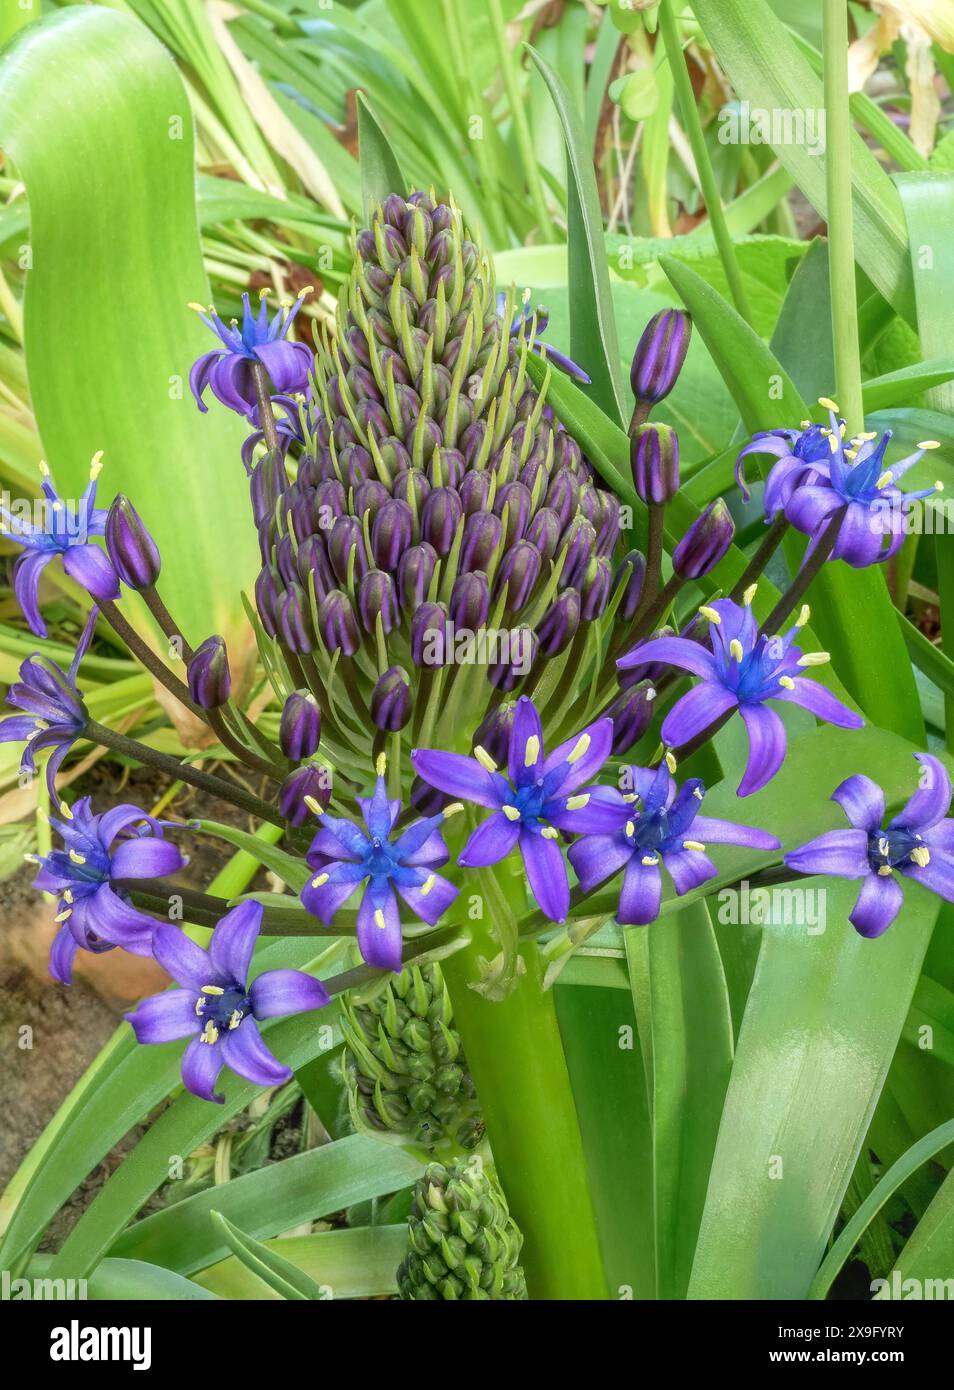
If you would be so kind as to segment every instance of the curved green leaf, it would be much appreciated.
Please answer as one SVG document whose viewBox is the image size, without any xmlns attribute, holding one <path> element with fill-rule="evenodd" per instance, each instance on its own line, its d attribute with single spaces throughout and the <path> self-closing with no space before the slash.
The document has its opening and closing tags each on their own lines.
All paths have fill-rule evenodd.
<svg viewBox="0 0 954 1390">
<path fill-rule="evenodd" d="M 366 97 L 359 91 L 356 98 L 363 200 L 366 210 L 374 203 L 382 203 L 393 192 L 403 196 L 407 189 L 407 184 L 396 157 Z"/>
<path fill-rule="evenodd" d="M 298 1267 L 273 1250 L 244 1233 L 217 1210 L 211 1210 L 209 1214 L 212 1226 L 243 1266 L 277 1293 L 283 1300 L 321 1300 L 323 1296 L 322 1288 Z"/>
<path fill-rule="evenodd" d="M 309 1235 L 285 1237 L 262 1243 L 266 1250 L 280 1254 L 315 1281 L 323 1291 L 323 1297 L 336 1299 L 371 1298 L 395 1294 L 397 1290 L 396 1273 L 409 1245 L 406 1225 L 388 1225 L 350 1229 L 333 1229 Z M 233 1256 L 202 1271 L 195 1276 L 195 1283 L 227 1299 L 259 1299 L 277 1296 Z"/>
</svg>

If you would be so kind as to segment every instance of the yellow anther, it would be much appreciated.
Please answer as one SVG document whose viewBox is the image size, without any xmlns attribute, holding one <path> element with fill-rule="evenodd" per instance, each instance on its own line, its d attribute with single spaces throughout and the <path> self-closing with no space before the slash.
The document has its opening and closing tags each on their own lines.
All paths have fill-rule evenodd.
<svg viewBox="0 0 954 1390">
<path fill-rule="evenodd" d="M 892 869 L 890 865 L 884 865 L 879 868 L 878 871 L 879 876 L 890 876 L 892 873 Z"/>
<path fill-rule="evenodd" d="M 876 487 L 880 490 L 882 490 L 893 482 L 893 475 L 890 469 L 884 471 L 877 480 Z"/>
<path fill-rule="evenodd" d="M 838 451 L 839 439 L 834 433 L 830 432 L 828 434 L 828 441 L 831 453 L 835 453 Z"/>
<path fill-rule="evenodd" d="M 259 292 L 260 300 L 264 299 L 268 296 L 269 292 L 268 287 L 262 287 Z"/>
<path fill-rule="evenodd" d="M 202 996 L 199 996 L 196 1001 L 195 1006 L 195 1015 L 200 1016 L 204 1013 L 205 1000 Z"/>
<path fill-rule="evenodd" d="M 374 913 L 374 917 L 373 919 L 376 926 L 380 929 L 385 929 L 386 923 L 382 909 L 376 909 Z"/>
<path fill-rule="evenodd" d="M 717 625 L 721 624 L 721 618 L 718 612 L 713 607 L 706 605 L 699 606 L 698 612 L 703 616 L 711 623 Z"/>
<path fill-rule="evenodd" d="M 68 908 L 62 911 L 55 916 L 54 921 L 58 923 L 64 922 L 71 916 L 72 910 Z"/>
<path fill-rule="evenodd" d="M 659 863 L 658 856 L 654 854 L 649 854 L 641 858 L 641 865 L 649 867 Z"/>
<path fill-rule="evenodd" d="M 323 811 L 319 802 L 312 796 L 306 795 L 303 799 L 306 806 L 311 812 L 317 816 L 323 815 Z"/>
<path fill-rule="evenodd" d="M 60 813 L 66 820 L 73 820 L 73 814 L 69 806 L 65 801 L 60 801 L 59 808 Z"/>
<path fill-rule="evenodd" d="M 799 659 L 797 664 L 802 667 L 807 667 L 820 666 L 828 663 L 831 659 L 830 653 L 825 651 L 817 651 L 803 654 Z"/>
<path fill-rule="evenodd" d="M 559 833 L 557 829 L 551 826 L 546 826 L 541 832 L 541 837 L 550 840 L 557 840 Z"/>
<path fill-rule="evenodd" d="M 811 615 L 811 610 L 809 604 L 803 604 L 795 623 L 796 627 L 800 628 L 805 626 L 809 623 Z"/>
<path fill-rule="evenodd" d="M 800 420 L 799 425 L 800 429 L 804 430 L 809 429 L 812 423 L 809 419 L 805 419 L 801 421 Z"/>
<path fill-rule="evenodd" d="M 780 677 L 779 678 L 779 683 L 782 688 L 789 690 L 795 690 L 795 681 L 789 676 L 785 675 Z"/>
<path fill-rule="evenodd" d="M 675 756 L 671 750 L 667 750 L 664 756 L 664 760 L 667 768 L 670 774 L 674 774 L 677 767 L 677 761 Z"/>
<path fill-rule="evenodd" d="M 827 396 L 818 398 L 818 403 L 824 408 L 832 411 L 837 414 L 839 410 L 837 403 Z"/>
<path fill-rule="evenodd" d="M 567 800 L 566 809 L 572 811 L 579 809 L 583 809 L 589 802 L 590 798 L 590 794 L 586 793 L 572 796 Z"/>
<path fill-rule="evenodd" d="M 735 638 L 730 641 L 729 648 L 730 653 L 737 661 L 741 661 L 744 656 L 744 650 L 739 639 Z"/>
<path fill-rule="evenodd" d="M 94 455 L 91 461 L 89 477 L 91 481 L 95 481 L 98 477 L 103 467 L 103 450 L 98 450 Z"/>
<path fill-rule="evenodd" d="M 48 722 L 42 719 L 38 719 L 34 721 L 34 726 L 37 731 L 42 732 L 48 730 L 50 726 Z"/>
<path fill-rule="evenodd" d="M 326 871 L 316 876 L 312 881 L 312 888 L 320 888 L 328 881 L 330 876 Z"/>
<path fill-rule="evenodd" d="M 228 1026 L 229 1030 L 233 1030 L 239 1026 L 243 1019 L 243 1015 L 237 1008 L 231 1014 Z"/>
<path fill-rule="evenodd" d="M 574 747 L 568 756 L 567 760 L 570 764 L 574 764 L 582 758 L 588 750 L 591 742 L 591 738 L 589 734 L 582 734 L 577 741 Z"/>
<path fill-rule="evenodd" d="M 520 812 L 517 807 L 510 805 L 505 805 L 501 808 L 506 818 L 512 822 L 517 822 L 520 818 Z"/>
<path fill-rule="evenodd" d="M 187 302 L 187 307 L 200 314 L 206 313 L 205 306 L 194 301 Z"/>
<path fill-rule="evenodd" d="M 918 449 L 927 451 L 941 447 L 940 442 L 936 440 L 923 440 L 916 445 Z"/>
<path fill-rule="evenodd" d="M 856 437 L 859 442 L 870 442 L 878 437 L 877 431 L 865 431 L 859 432 Z"/>
<path fill-rule="evenodd" d="M 72 862 L 79 865 L 85 864 L 86 860 L 85 856 L 82 855 L 72 848 L 69 849 L 69 857 Z"/>
<path fill-rule="evenodd" d="M 535 735 L 531 735 L 527 740 L 525 748 L 525 756 L 524 761 L 526 767 L 531 767 L 535 765 L 539 756 L 540 750 L 540 741 L 539 737 Z"/>
<path fill-rule="evenodd" d="M 493 773 L 497 771 L 497 764 L 482 746 L 476 745 L 473 751 L 473 755 L 478 763 L 488 772 Z"/>
<path fill-rule="evenodd" d="M 53 512 L 58 514 L 64 511 L 64 503 L 58 499 L 53 501 L 50 505 Z"/>
<path fill-rule="evenodd" d="M 442 814 L 445 819 L 449 818 L 463 811 L 463 803 L 459 802 L 454 802 L 444 808 Z"/>
<path fill-rule="evenodd" d="M 224 994 L 224 990 L 222 987 L 212 984 L 207 984 L 201 987 L 201 992 L 208 995 L 217 996 Z"/>
<path fill-rule="evenodd" d="M 218 1029 L 212 1020 L 209 1018 L 204 1029 L 200 1035 L 200 1041 L 211 1045 L 218 1041 L 219 1033 Z"/>
<path fill-rule="evenodd" d="M 693 790 L 693 795 L 701 802 L 704 798 L 704 793 L 703 789 L 697 786 Z"/>
<path fill-rule="evenodd" d="M 845 458 L 850 461 L 854 461 L 857 456 L 857 449 L 849 448 L 844 451 Z"/>
<path fill-rule="evenodd" d="M 26 862 L 37 864 L 41 862 L 41 860 L 39 856 L 33 853 L 26 853 L 22 856 Z"/>
<path fill-rule="evenodd" d="M 940 492 L 944 490 L 944 484 L 939 480 L 935 480 L 934 487 L 936 491 Z"/>
<path fill-rule="evenodd" d="M 693 851 L 704 852 L 706 847 L 703 843 L 693 840 L 685 840 L 683 843 L 683 849 Z"/>
<path fill-rule="evenodd" d="M 626 822 L 625 830 L 626 836 L 630 838 L 635 834 L 635 823 L 632 819 Z"/>
<path fill-rule="evenodd" d="M 524 304 L 529 304 L 532 296 L 532 291 L 530 287 L 526 287 L 523 291 L 521 297 Z"/>
<path fill-rule="evenodd" d="M 421 894 L 425 896 L 430 892 L 433 887 L 436 880 L 435 875 L 432 873 L 427 876 L 427 878 L 421 886 Z"/>
<path fill-rule="evenodd" d="M 45 460 L 40 460 L 38 464 L 38 469 L 42 477 L 50 477 L 50 470 L 49 466 Z"/>
<path fill-rule="evenodd" d="M 629 803 L 635 803 L 638 799 L 638 795 L 634 792 L 632 793 L 624 794 L 623 797 L 624 802 Z"/>
<path fill-rule="evenodd" d="M 921 845 L 912 850 L 910 857 L 913 862 L 920 867 L 926 867 L 930 862 L 930 850 L 925 846 Z"/>
<path fill-rule="evenodd" d="M 67 903 L 72 904 L 74 900 L 74 896 L 71 889 L 67 888 L 62 895 L 64 899 Z"/>
<path fill-rule="evenodd" d="M 757 591 L 757 583 L 753 583 L 745 589 L 742 596 L 744 606 L 751 606 Z"/>
<path fill-rule="evenodd" d="M 382 777 L 386 774 L 387 766 L 387 755 L 383 752 L 378 755 L 376 761 L 375 768 L 377 776 Z"/>
<path fill-rule="evenodd" d="M 878 845 L 879 853 L 885 856 L 887 856 L 890 850 L 890 844 L 887 838 L 880 838 Z"/>
</svg>

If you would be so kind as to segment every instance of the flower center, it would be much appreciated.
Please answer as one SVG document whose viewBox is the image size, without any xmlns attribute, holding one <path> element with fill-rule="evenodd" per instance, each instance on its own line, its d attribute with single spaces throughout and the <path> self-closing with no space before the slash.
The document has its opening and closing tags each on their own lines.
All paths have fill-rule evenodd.
<svg viewBox="0 0 954 1390">
<path fill-rule="evenodd" d="M 894 829 L 870 831 L 868 837 L 868 857 L 871 867 L 877 872 L 887 869 L 893 869 L 909 863 L 919 864 L 922 868 L 929 860 L 929 852 L 920 837 L 908 830 L 898 828 Z"/>
<path fill-rule="evenodd" d="M 244 1018 L 251 1013 L 251 1002 L 248 994 L 243 987 L 236 984 L 224 987 L 212 985 L 203 986 L 196 1003 L 196 1015 L 206 1023 L 200 1038 L 209 1044 L 217 1041 L 219 1033 L 237 1028 Z"/>
</svg>

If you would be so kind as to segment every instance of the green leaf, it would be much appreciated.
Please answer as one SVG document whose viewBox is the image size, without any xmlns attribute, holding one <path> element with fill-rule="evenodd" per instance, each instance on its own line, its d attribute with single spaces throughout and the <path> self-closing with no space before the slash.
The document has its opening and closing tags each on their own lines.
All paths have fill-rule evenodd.
<svg viewBox="0 0 954 1390">
<path fill-rule="evenodd" d="M 92 1301 L 178 1301 L 205 1301 L 217 1299 L 219 1295 L 180 1275 L 163 1267 L 136 1260 L 118 1259 L 104 1259 L 88 1278 L 87 1297 Z M 55 1257 L 45 1254 L 35 1256 L 30 1262 L 26 1272 L 28 1277 L 41 1279 L 47 1277 Z"/>
<path fill-rule="evenodd" d="M 899 173 L 895 178 L 905 213 L 917 310 L 917 326 L 923 355 L 927 357 L 944 354 L 949 350 L 951 301 L 954 296 L 954 253 L 949 232 L 954 212 L 954 173 L 942 172 Z M 954 382 L 933 389 L 929 403 L 935 408 L 950 411 L 954 408 Z"/>
<path fill-rule="evenodd" d="M 954 1172 L 950 1172 L 904 1248 L 887 1283 L 873 1296 L 879 1300 L 888 1300 L 894 1297 L 895 1286 L 900 1289 L 899 1297 L 949 1298 L 951 1272 L 954 1267 Z M 907 1279 L 914 1281 L 910 1287 L 906 1286 Z"/>
<path fill-rule="evenodd" d="M 198 830 L 224 840 L 253 857 L 259 864 L 263 865 L 279 876 L 296 894 L 301 892 L 309 878 L 308 866 L 302 859 L 284 851 L 254 834 L 210 820 L 200 820 L 193 823 Z"/>
<path fill-rule="evenodd" d="M 264 1243 L 264 1248 L 280 1255 L 313 1280 L 323 1291 L 323 1297 L 337 1299 L 372 1298 L 396 1294 L 396 1272 L 407 1251 L 408 1239 L 406 1225 L 387 1225 L 352 1229 L 334 1229 L 310 1235 L 278 1238 Z M 204 1270 L 195 1276 L 195 1282 L 222 1298 L 235 1299 L 264 1299 L 278 1295 L 233 1256 Z"/>
<path fill-rule="evenodd" d="M 407 184 L 393 151 L 366 97 L 359 91 L 356 96 L 362 188 L 364 205 L 367 211 L 375 203 L 383 203 L 389 194 L 394 193 L 404 196 L 407 190 Z"/>
<path fill-rule="evenodd" d="M 903 615 L 897 614 L 900 630 L 911 660 L 945 695 L 954 700 L 954 663 L 916 627 Z"/>
<path fill-rule="evenodd" d="M 194 642 L 212 630 L 221 632 L 235 649 L 232 663 L 250 646 L 237 589 L 256 572 L 256 551 L 239 451 L 245 433 L 239 420 L 221 406 L 199 415 L 186 381 L 192 361 L 215 344 L 186 302 L 210 299 L 196 223 L 193 132 L 188 96 L 169 54 L 139 21 L 102 7 L 71 7 L 55 12 L 23 32 L 7 52 L 0 71 L 0 140 L 28 190 L 33 267 L 26 280 L 25 349 L 32 399 L 45 454 L 62 494 L 79 497 L 94 453 L 104 450 L 103 490 L 128 492 L 164 552 L 163 594 L 184 634 Z"/>
<path fill-rule="evenodd" d="M 212 1210 L 209 1214 L 212 1225 L 242 1265 L 285 1299 L 292 1300 L 317 1301 L 323 1298 L 322 1288 L 294 1264 L 275 1251 L 244 1233 L 217 1210 Z"/>
<path fill-rule="evenodd" d="M 587 147 L 582 122 L 561 79 L 534 48 L 527 49 L 549 90 L 562 124 L 567 154 L 569 276 L 571 332 L 571 356 L 591 376 L 592 386 L 584 388 L 613 420 L 621 425 L 628 416 L 626 390 L 622 374 L 606 257 L 602 218 L 591 152 Z"/>
</svg>

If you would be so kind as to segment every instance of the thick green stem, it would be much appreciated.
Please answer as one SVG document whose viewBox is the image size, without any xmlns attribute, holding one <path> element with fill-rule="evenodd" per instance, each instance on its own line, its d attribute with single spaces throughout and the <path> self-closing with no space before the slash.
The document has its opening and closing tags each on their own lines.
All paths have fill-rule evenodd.
<svg viewBox="0 0 954 1390">
<path fill-rule="evenodd" d="M 551 991 L 542 990 L 543 971 L 537 946 L 529 942 L 520 952 L 525 971 L 504 1001 L 490 1001 L 469 987 L 479 976 L 479 958 L 493 959 L 501 949 L 492 934 L 492 922 L 474 921 L 471 944 L 442 963 L 464 1049 L 477 1089 L 494 1159 L 513 1216 L 524 1235 L 523 1261 L 531 1298 L 551 1300 L 602 1300 L 608 1296 L 590 1197 L 581 1136 Z M 512 879 L 508 899 L 525 891 L 522 875 Z M 510 903 L 515 918 L 522 908 Z"/>
<path fill-rule="evenodd" d="M 689 73 L 682 50 L 676 21 L 670 0 L 661 0 L 659 11 L 659 24 L 673 78 L 682 124 L 689 142 L 699 179 L 700 188 L 710 224 L 735 307 L 747 323 L 752 324 L 752 316 L 708 152 Z"/>
<path fill-rule="evenodd" d="M 824 0 L 823 46 L 826 123 L 826 182 L 833 341 L 838 403 L 850 436 L 864 429 L 864 413 L 862 400 L 852 212 L 851 142 L 852 128 L 849 106 L 848 79 L 848 40 L 847 7 L 843 0 Z"/>
</svg>

